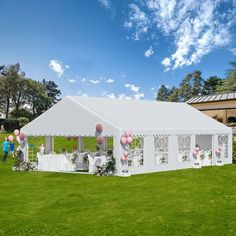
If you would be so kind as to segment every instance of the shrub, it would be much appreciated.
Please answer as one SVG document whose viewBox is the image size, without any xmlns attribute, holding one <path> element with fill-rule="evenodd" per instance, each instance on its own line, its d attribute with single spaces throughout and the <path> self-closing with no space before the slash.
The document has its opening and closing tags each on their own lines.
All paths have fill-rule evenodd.
<svg viewBox="0 0 236 236">
<path fill-rule="evenodd" d="M 236 163 L 236 141 L 233 141 L 233 156 L 232 154 L 233 163 Z"/>
<path fill-rule="evenodd" d="M 19 122 L 17 120 L 7 119 L 0 119 L 0 126 L 4 126 L 5 130 L 9 132 L 13 132 L 14 130 L 19 128 Z"/>
</svg>

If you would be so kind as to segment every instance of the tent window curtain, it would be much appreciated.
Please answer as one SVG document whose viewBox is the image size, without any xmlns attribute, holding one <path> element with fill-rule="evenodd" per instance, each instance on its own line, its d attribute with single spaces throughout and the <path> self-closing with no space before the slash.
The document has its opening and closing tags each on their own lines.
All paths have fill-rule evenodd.
<svg viewBox="0 0 236 236">
<path fill-rule="evenodd" d="M 168 163 L 168 136 L 158 136 L 154 138 L 154 152 L 155 162 L 157 165 L 160 164 L 164 163 Z"/>
<path fill-rule="evenodd" d="M 228 158 L 228 135 L 219 135 L 218 138 L 218 145 L 222 147 L 222 151 L 221 156 L 225 158 Z"/>
<path fill-rule="evenodd" d="M 189 161 L 190 160 L 191 146 L 191 136 L 189 135 L 185 135 L 187 136 L 178 136 L 178 156 L 179 162 Z"/>
<path fill-rule="evenodd" d="M 142 166 L 144 162 L 144 141 L 143 137 L 138 137 L 140 136 L 136 137 L 135 137 L 133 141 L 129 146 L 129 154 L 128 165 L 130 166 L 139 167 L 137 166 Z"/>
</svg>

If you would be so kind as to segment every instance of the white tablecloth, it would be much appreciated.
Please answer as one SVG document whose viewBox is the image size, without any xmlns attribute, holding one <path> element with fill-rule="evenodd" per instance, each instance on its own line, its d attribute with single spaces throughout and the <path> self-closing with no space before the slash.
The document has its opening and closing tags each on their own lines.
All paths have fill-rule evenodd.
<svg viewBox="0 0 236 236">
<path fill-rule="evenodd" d="M 62 154 L 41 154 L 37 153 L 38 163 L 38 170 L 49 171 L 73 171 L 75 170 L 75 166 L 70 162 L 70 155 Z"/>
</svg>

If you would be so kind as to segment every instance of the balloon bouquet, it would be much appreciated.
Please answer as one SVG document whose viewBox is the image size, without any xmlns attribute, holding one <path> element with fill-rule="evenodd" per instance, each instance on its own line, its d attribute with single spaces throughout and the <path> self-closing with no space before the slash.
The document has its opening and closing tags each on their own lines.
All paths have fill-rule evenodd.
<svg viewBox="0 0 236 236">
<path fill-rule="evenodd" d="M 193 168 L 201 168 L 200 152 L 200 149 L 198 145 L 196 145 L 196 147 L 194 149 L 192 154 L 194 158 L 194 163 Z"/>
<path fill-rule="evenodd" d="M 102 150 L 104 149 L 102 145 L 103 144 L 105 140 L 103 136 L 101 134 L 103 130 L 103 126 L 102 125 L 98 123 L 95 128 L 96 128 L 95 137 L 96 135 L 96 141 L 100 150 L 101 148 Z"/>
<path fill-rule="evenodd" d="M 21 130 L 15 129 L 14 132 L 15 137 L 16 135 L 16 139 L 19 144 L 19 148 L 18 146 L 17 151 L 21 151 L 23 154 L 24 161 L 28 162 L 26 161 L 28 161 L 27 152 L 27 144 L 26 135 L 23 133 L 19 131 Z M 8 138 L 11 138 L 13 141 L 14 139 L 14 138 L 11 134 Z M 10 139 L 8 140 L 12 141 Z M 10 137 L 11 136 L 13 137 Z"/>
<path fill-rule="evenodd" d="M 128 170 L 128 166 L 129 154 L 128 150 L 129 148 L 129 143 L 130 145 L 133 141 L 133 139 L 131 135 L 131 131 L 130 130 L 126 130 L 124 135 L 121 136 L 120 141 L 121 145 L 123 149 L 123 154 L 121 158 L 121 160 L 123 168 L 122 172 L 122 176 L 130 176 L 130 174 Z"/>
<path fill-rule="evenodd" d="M 223 166 L 223 163 L 221 159 L 221 154 L 223 150 L 222 146 L 220 145 L 216 148 L 215 153 L 217 158 L 216 165 L 219 166 Z"/>
</svg>

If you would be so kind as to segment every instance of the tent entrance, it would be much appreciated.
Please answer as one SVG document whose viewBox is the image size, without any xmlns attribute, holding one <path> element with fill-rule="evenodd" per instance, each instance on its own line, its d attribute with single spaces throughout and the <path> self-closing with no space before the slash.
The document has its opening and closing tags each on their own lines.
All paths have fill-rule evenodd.
<svg viewBox="0 0 236 236">
<path fill-rule="evenodd" d="M 212 142 L 213 138 L 212 135 L 196 135 L 196 145 L 198 145 L 200 150 L 199 155 L 200 161 L 201 159 L 202 166 L 207 166 L 212 165 Z"/>
</svg>

